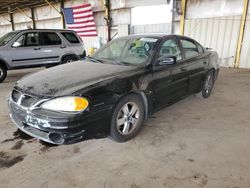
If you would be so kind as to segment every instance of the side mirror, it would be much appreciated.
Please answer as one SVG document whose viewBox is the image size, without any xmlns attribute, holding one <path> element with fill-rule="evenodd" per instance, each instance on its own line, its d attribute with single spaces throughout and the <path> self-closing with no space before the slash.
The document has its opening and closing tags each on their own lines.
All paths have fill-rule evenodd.
<svg viewBox="0 0 250 188">
<path fill-rule="evenodd" d="M 157 62 L 158 62 L 158 65 L 171 65 L 176 64 L 176 57 L 174 56 L 163 56 L 159 58 Z"/>
<path fill-rule="evenodd" d="M 12 47 L 16 47 L 14 48 L 19 47 L 21 46 L 21 43 L 18 41 L 17 41 L 13 43 Z"/>
</svg>

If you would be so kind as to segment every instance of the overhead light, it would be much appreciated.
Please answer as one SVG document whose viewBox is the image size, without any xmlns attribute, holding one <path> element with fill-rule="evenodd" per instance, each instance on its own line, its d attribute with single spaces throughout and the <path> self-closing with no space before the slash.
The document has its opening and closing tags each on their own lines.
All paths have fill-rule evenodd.
<svg viewBox="0 0 250 188">
<path fill-rule="evenodd" d="M 12 7 L 8 6 L 8 13 L 12 13 L 11 8 Z"/>
</svg>

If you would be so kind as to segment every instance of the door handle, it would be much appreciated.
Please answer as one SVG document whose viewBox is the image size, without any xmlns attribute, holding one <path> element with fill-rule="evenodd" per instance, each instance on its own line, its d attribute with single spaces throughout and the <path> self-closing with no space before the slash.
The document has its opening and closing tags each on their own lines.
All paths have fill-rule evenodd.
<svg viewBox="0 0 250 188">
<path fill-rule="evenodd" d="M 41 50 L 41 48 L 34 48 L 34 50 Z"/>
<path fill-rule="evenodd" d="M 203 63 L 204 65 L 208 63 L 206 62 L 205 60 Z"/>
<path fill-rule="evenodd" d="M 63 49 L 67 47 L 66 46 L 62 46 L 59 48 Z"/>
</svg>

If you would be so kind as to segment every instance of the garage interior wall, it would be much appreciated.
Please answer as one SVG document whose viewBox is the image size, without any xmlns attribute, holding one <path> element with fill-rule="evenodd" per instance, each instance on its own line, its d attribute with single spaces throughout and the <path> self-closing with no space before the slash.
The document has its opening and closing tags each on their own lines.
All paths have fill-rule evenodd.
<svg viewBox="0 0 250 188">
<path fill-rule="evenodd" d="M 139 26 L 133 30 L 131 30 L 131 8 L 144 5 L 142 6 L 160 5 L 168 3 L 166 0 L 154 0 L 156 1 L 148 0 L 110 0 L 111 6 L 111 14 L 112 22 L 111 33 L 111 37 L 125 36 L 131 33 L 140 33 L 144 32 L 151 33 L 163 32 L 168 33 L 170 32 L 170 24 L 168 23 L 160 24 L 156 25 L 154 24 Z M 104 9 L 103 0 L 65 0 L 64 7 L 68 7 L 80 5 L 85 3 L 89 3 L 92 5 L 96 24 L 98 33 L 98 37 L 84 37 L 82 38 L 85 44 L 86 51 L 91 47 L 98 47 L 103 44 L 107 41 L 107 27 L 104 18 Z M 60 3 L 56 3 L 52 5 L 58 10 L 56 10 L 52 7 L 48 5 L 39 6 L 34 8 L 35 25 L 37 29 L 42 29 L 46 28 L 55 29 L 62 29 L 63 25 L 61 15 L 58 11 L 60 11 Z M 31 10 L 27 9 L 28 10 L 23 10 L 25 14 L 17 10 L 13 13 L 15 30 L 26 29 L 32 27 Z M 0 37 L 8 32 L 12 31 L 12 27 L 10 22 L 5 19 L 6 18 L 10 21 L 10 17 L 7 13 L 4 17 L 0 16 Z"/>
<path fill-rule="evenodd" d="M 248 9 L 246 21 L 245 29 L 243 38 L 242 47 L 241 53 L 240 60 L 239 68 L 250 68 L 250 2 L 248 5 Z"/>
<path fill-rule="evenodd" d="M 212 48 L 218 52 L 219 54 L 221 66 L 230 67 L 234 66 L 235 59 L 240 28 L 240 24 L 243 7 L 243 0 L 187 0 L 186 10 L 186 14 L 184 34 L 198 40 L 203 46 Z M 147 33 L 170 33 L 171 27 L 170 23 L 139 25 L 131 25 L 131 9 L 135 7 L 144 6 L 162 5 L 167 4 L 167 0 L 110 0 L 111 4 L 111 14 L 112 20 L 111 37 L 123 36 L 128 34 Z M 83 39 L 87 52 L 90 47 L 98 47 L 107 41 L 107 27 L 104 18 L 104 8 L 102 0 L 65 0 L 64 6 L 68 7 L 89 3 L 92 5 L 98 33 L 98 37 L 84 37 Z M 60 3 L 55 3 L 54 5 L 57 10 L 48 5 L 39 6 L 34 8 L 35 25 L 37 29 L 49 28 L 54 29 L 59 29 L 63 28 L 62 18 L 60 12 Z M 250 35 L 246 34 L 250 32 L 250 8 L 248 8 L 248 14 L 245 28 L 240 59 L 240 68 L 250 68 Z M 32 26 L 31 13 L 30 9 L 23 10 L 25 14 L 17 10 L 13 14 L 15 30 L 26 29 Z M 0 36 L 1 36 L 12 30 L 9 14 L 0 15 Z"/>
<path fill-rule="evenodd" d="M 243 10 L 243 0 L 214 0 L 211 4 L 211 0 L 187 0 L 186 13 L 185 25 L 184 34 L 193 38 L 200 42 L 204 46 L 212 49 L 218 52 L 220 60 L 220 65 L 226 67 L 234 67 L 236 55 L 238 40 L 240 32 L 240 28 L 241 18 Z M 245 33 L 243 40 L 242 49 L 240 59 L 240 68 L 250 68 L 250 36 L 248 35 L 250 32 L 250 21 L 249 8 L 248 13 L 247 21 L 244 33 Z"/>
<path fill-rule="evenodd" d="M 0 36 L 1 36 L 11 31 L 12 30 L 12 26 L 10 20 L 10 15 L 8 14 L 4 14 L 0 16 Z"/>
</svg>

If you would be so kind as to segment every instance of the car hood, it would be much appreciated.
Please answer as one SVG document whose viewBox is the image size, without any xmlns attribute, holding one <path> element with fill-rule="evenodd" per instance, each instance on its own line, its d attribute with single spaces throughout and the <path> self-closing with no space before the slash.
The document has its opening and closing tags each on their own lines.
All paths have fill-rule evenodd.
<svg viewBox="0 0 250 188">
<path fill-rule="evenodd" d="M 133 70 L 138 69 L 138 67 L 132 66 L 118 65 L 110 64 L 96 63 L 89 61 L 79 61 L 71 63 L 62 65 L 51 68 L 35 73 L 26 76 L 17 82 L 16 86 L 25 92 L 34 94 L 42 96 L 57 96 L 70 95 L 75 92 L 79 90 L 97 83 L 110 79 L 114 78 L 127 72 Z"/>
</svg>

